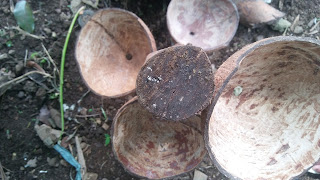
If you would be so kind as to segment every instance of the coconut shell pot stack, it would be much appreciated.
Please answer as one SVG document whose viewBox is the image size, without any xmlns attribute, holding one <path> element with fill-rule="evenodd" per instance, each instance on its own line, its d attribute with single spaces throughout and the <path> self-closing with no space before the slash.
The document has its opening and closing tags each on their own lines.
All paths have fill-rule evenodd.
<svg viewBox="0 0 320 180">
<path fill-rule="evenodd" d="M 128 172 L 139 177 L 154 179 L 160 179 L 175 176 L 192 170 L 201 162 L 206 153 L 203 136 L 205 119 L 205 114 L 200 117 L 194 114 L 202 111 L 210 103 L 214 89 L 212 68 L 207 56 L 202 49 L 194 46 L 177 46 L 154 52 L 156 49 L 153 37 L 146 25 L 133 13 L 123 10 L 110 8 L 98 11 L 81 30 L 76 48 L 76 56 L 82 76 L 89 88 L 99 95 L 111 98 L 123 96 L 134 91 L 137 83 L 139 99 L 135 97 L 118 110 L 112 125 L 112 140 L 114 153 L 119 161 Z M 161 97 L 167 105 L 154 101 Z"/>
<path fill-rule="evenodd" d="M 210 103 L 214 89 L 214 78 L 211 66 L 207 56 L 202 49 L 191 45 L 185 46 L 173 46 L 153 53 L 148 56 L 146 62 L 140 71 L 137 80 L 137 97 L 126 104 L 118 111 L 113 123 L 113 147 L 116 155 L 123 166 L 131 173 L 140 177 L 144 177 L 152 179 L 160 179 L 175 176 L 192 170 L 201 162 L 206 153 L 203 136 L 206 113 L 201 116 L 195 114 L 202 111 Z"/>
<path fill-rule="evenodd" d="M 320 157 L 320 54 L 320 42 L 315 39 L 291 37 L 276 37 L 266 39 L 247 46 L 230 57 L 218 70 L 215 76 L 216 94 L 209 113 L 205 135 L 205 141 L 210 155 L 217 167 L 227 176 L 233 179 L 291 179 L 300 175 L 307 171 Z"/>
</svg>

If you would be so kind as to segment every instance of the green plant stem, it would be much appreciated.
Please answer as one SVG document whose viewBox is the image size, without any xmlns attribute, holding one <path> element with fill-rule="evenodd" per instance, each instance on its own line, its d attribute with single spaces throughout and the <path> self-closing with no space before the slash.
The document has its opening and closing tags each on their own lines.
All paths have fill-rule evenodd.
<svg viewBox="0 0 320 180">
<path fill-rule="evenodd" d="M 86 8 L 84 6 L 80 8 L 75 15 L 72 21 L 68 31 L 63 49 L 60 68 L 60 81 L 59 96 L 60 104 L 61 122 L 61 128 L 60 141 L 62 136 L 62 135 L 64 132 L 64 116 L 63 99 L 63 93 L 64 75 L 64 71 L 65 59 L 68 43 L 70 36 L 77 18 L 80 15 L 78 14 Z"/>
</svg>

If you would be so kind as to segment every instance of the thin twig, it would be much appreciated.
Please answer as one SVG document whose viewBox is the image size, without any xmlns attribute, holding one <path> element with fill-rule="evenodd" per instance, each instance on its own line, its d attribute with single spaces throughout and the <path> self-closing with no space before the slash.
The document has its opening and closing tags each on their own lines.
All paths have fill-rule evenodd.
<svg viewBox="0 0 320 180">
<path fill-rule="evenodd" d="M 100 116 L 100 114 L 94 114 L 90 115 L 74 115 L 77 117 L 85 118 L 89 117 L 93 117 Z"/>
<path fill-rule="evenodd" d="M 77 103 L 79 106 L 85 96 L 91 91 L 89 89 L 87 92 L 83 94 L 79 100 L 78 99 Z"/>
<path fill-rule="evenodd" d="M 3 168 L 1 162 L 0 163 L 0 172 L 2 180 L 7 180 L 7 178 L 3 170 Z"/>
<path fill-rule="evenodd" d="M 86 175 L 87 170 L 85 161 L 82 149 L 81 150 L 80 142 L 78 136 L 75 136 L 75 138 L 77 153 L 78 161 L 81 166 L 81 176 L 84 177 L 85 173 Z"/>
<path fill-rule="evenodd" d="M 10 0 L 10 10 L 13 14 L 15 6 L 14 5 L 13 0 Z"/>
<path fill-rule="evenodd" d="M 15 26 L 13 27 L 5 27 L 5 29 L 13 29 L 19 31 L 20 34 L 28 36 L 33 38 L 41 40 L 46 38 L 42 36 L 38 36 L 25 31 L 20 28 L 20 27 Z"/>
<path fill-rule="evenodd" d="M 74 131 L 75 132 L 68 136 L 68 138 L 66 139 L 66 143 L 67 142 L 72 139 L 75 135 L 78 129 L 77 129 Z"/>
<path fill-rule="evenodd" d="M 26 48 L 25 54 L 24 63 L 24 67 L 26 67 L 26 63 L 28 55 L 28 50 Z"/>
<path fill-rule="evenodd" d="M 55 63 L 54 61 L 47 50 L 43 44 L 44 43 L 41 43 L 42 47 L 49 59 L 49 61 L 53 64 L 54 68 L 54 70 L 58 72 L 59 75 L 59 71 L 58 68 Z"/>
<path fill-rule="evenodd" d="M 320 23 L 320 21 L 318 21 L 309 31 L 311 32 L 315 30 Z"/>
<path fill-rule="evenodd" d="M 100 170 L 102 170 L 102 168 L 106 163 L 108 160 L 105 161 L 105 163 L 104 161 L 100 167 Z"/>
<path fill-rule="evenodd" d="M 54 78 L 51 76 L 51 75 L 44 72 L 36 71 L 31 71 L 27 73 L 25 73 L 25 74 L 18 77 L 7 82 L 0 85 L 0 89 L 17 81 L 21 79 L 25 78 L 25 77 L 30 75 L 36 73 L 43 75 L 46 77 Z"/>
</svg>

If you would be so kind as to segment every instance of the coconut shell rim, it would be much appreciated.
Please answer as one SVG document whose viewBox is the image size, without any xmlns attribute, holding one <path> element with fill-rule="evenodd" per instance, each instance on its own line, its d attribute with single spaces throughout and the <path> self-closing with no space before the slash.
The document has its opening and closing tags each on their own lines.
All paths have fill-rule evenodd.
<svg viewBox="0 0 320 180">
<path fill-rule="evenodd" d="M 126 9 L 116 8 L 105 8 L 97 11 L 93 14 L 93 16 L 102 11 L 110 10 L 115 11 L 126 13 L 136 18 L 139 23 L 144 31 L 149 41 L 149 44 L 152 51 L 150 53 L 157 51 L 157 49 L 154 37 L 149 28 L 144 22 L 144 21 L 135 14 L 133 12 L 125 10 Z M 74 54 L 75 61 L 79 71 L 80 76 L 82 80 L 82 81 L 90 91 L 99 96 L 109 98 L 116 98 L 123 97 L 132 93 L 136 91 L 136 86 L 135 88 L 131 90 L 126 92 L 120 93 L 116 95 L 111 96 L 103 95 L 97 92 L 92 88 L 88 85 L 87 81 L 84 79 L 81 68 L 80 69 L 80 64 L 76 55 L 77 53 L 77 46 L 79 41 L 80 35 L 83 29 L 82 27 L 81 29 L 74 45 L 75 49 Z M 90 18 L 88 22 L 92 19 Z"/>
<path fill-rule="evenodd" d="M 235 176 L 230 173 L 220 165 L 218 161 L 216 160 L 215 155 L 211 150 L 209 140 L 209 125 L 211 117 L 211 115 L 216 104 L 220 96 L 228 83 L 233 76 L 238 70 L 241 62 L 245 57 L 256 49 L 265 45 L 266 45 L 281 41 L 293 42 L 295 41 L 312 43 L 317 45 L 320 46 L 320 41 L 313 38 L 308 37 L 286 36 L 274 36 L 276 37 L 272 37 L 265 39 L 263 39 L 257 42 L 250 44 L 246 45 L 249 46 L 247 50 L 241 55 L 236 59 L 236 65 L 235 67 L 223 82 L 221 86 L 218 90 L 217 92 L 212 99 L 212 103 L 209 106 L 208 112 L 205 125 L 204 132 L 204 138 L 205 146 L 209 155 L 210 158 L 213 163 L 221 173 L 222 173 L 228 178 L 232 180 L 243 180 L 240 178 Z M 294 177 L 289 178 L 291 179 L 295 179 L 300 177 L 307 173 L 310 168 L 312 168 L 312 166 L 303 171 L 298 175 Z M 246 46 L 241 49 L 235 52 L 234 54 L 239 51 L 245 48 Z M 231 55 L 226 61 L 233 57 L 233 55 Z M 254 45 L 252 46 L 249 45 Z"/>
<path fill-rule="evenodd" d="M 116 119 L 118 118 L 121 112 L 123 112 L 126 107 L 127 106 L 136 102 L 139 103 L 138 101 L 138 97 L 136 96 L 135 96 L 123 105 L 117 112 L 113 119 L 110 131 L 112 148 L 112 151 L 116 160 L 120 163 L 121 166 L 125 171 L 126 172 L 131 175 L 140 178 L 145 178 L 149 179 L 148 177 L 142 176 L 128 170 L 126 166 L 119 159 L 113 144 L 114 131 Z M 204 154 L 202 159 L 198 164 L 188 171 L 171 176 L 166 177 L 157 179 L 156 180 L 171 178 L 177 177 L 183 174 L 188 173 L 192 171 L 196 168 L 200 166 L 201 162 L 202 162 L 204 157 L 208 154 L 208 150 L 207 152 L 205 141 L 204 142 L 204 146 L 206 153 Z M 193 128 L 194 130 L 203 136 L 204 136 L 204 132 L 201 133 L 197 130 Z M 176 123 L 180 123 L 182 122 L 178 122 Z M 183 124 L 187 126 L 187 125 L 183 123 Z M 201 118 L 200 116 L 199 118 Z"/>
<path fill-rule="evenodd" d="M 235 3 L 231 0 L 224 0 L 227 1 L 232 5 L 235 11 L 236 17 L 236 27 L 234 31 L 232 37 L 231 35 L 227 42 L 218 46 L 210 48 L 205 48 L 199 47 L 202 48 L 205 52 L 209 52 L 217 50 L 222 49 L 228 46 L 234 37 L 238 29 L 239 24 L 240 20 L 240 17 L 238 9 Z M 168 10 L 171 4 L 172 7 L 172 3 L 171 2 L 175 0 L 171 0 L 167 8 L 166 16 L 166 20 L 167 28 L 170 34 L 170 35 L 175 42 L 181 45 L 186 45 L 188 44 L 183 44 L 180 42 L 173 36 L 171 31 L 172 31 L 169 25 Z M 191 44 L 194 46 L 197 46 L 195 45 Z"/>
</svg>

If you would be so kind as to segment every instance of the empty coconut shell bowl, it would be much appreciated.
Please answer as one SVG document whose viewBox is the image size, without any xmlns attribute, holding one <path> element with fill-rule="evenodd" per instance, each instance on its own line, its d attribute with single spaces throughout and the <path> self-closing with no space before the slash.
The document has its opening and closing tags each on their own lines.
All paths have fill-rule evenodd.
<svg viewBox="0 0 320 180">
<path fill-rule="evenodd" d="M 221 48 L 227 46 L 234 36 L 238 27 L 239 17 L 237 9 L 234 3 L 230 0 L 214 0 L 210 1 L 206 0 L 171 0 L 167 10 L 167 25 L 170 33 L 173 38 L 177 43 L 187 45 L 185 44 L 191 43 L 192 45 L 200 47 L 206 51 L 210 51 Z"/>
<path fill-rule="evenodd" d="M 275 37 L 260 41 L 245 47 L 230 57 L 218 70 L 215 75 L 215 84 L 217 88 L 207 121 L 205 136 L 206 145 L 210 155 L 217 166 L 224 174 L 233 179 L 291 179 L 299 176 L 308 170 L 320 158 L 320 42 L 314 39 L 291 37 Z"/>
<path fill-rule="evenodd" d="M 81 31 L 76 46 L 76 57 L 81 74 L 87 86 L 94 92 L 99 95 L 109 97 L 118 97 L 129 94 L 135 90 L 136 78 L 139 71 L 145 61 L 147 54 L 156 50 L 155 41 L 150 31 L 143 21 L 134 14 L 125 10 L 113 8 L 100 10 L 94 14 Z"/>
<path fill-rule="evenodd" d="M 152 179 L 160 179 L 175 176 L 190 171 L 198 165 L 206 154 L 202 130 L 205 118 L 201 119 L 199 116 L 194 116 L 183 122 L 164 121 L 160 121 L 157 119 L 149 112 L 138 103 L 137 96 L 124 105 L 117 113 L 114 119 L 112 129 L 112 139 L 114 152 L 119 161 L 128 172 L 140 177 Z"/>
</svg>

